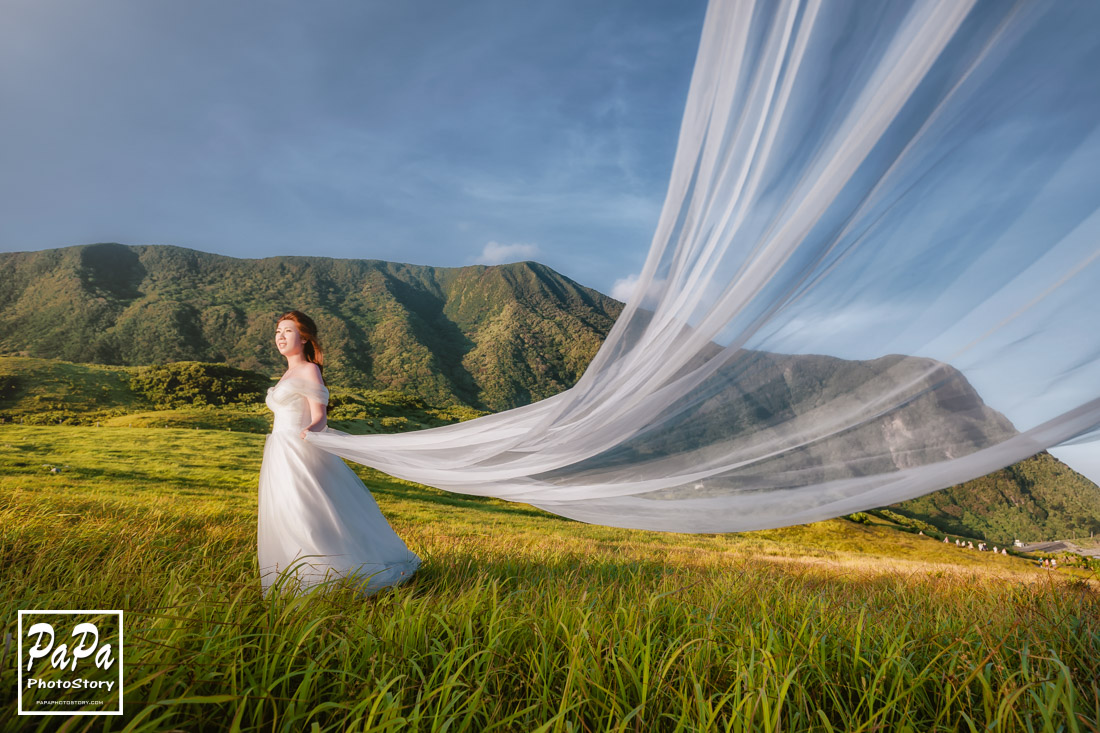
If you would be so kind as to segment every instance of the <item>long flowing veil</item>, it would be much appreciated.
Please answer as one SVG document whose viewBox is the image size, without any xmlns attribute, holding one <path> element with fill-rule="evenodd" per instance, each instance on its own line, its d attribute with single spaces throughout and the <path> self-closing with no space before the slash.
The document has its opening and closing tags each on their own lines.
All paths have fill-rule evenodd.
<svg viewBox="0 0 1100 733">
<path fill-rule="evenodd" d="M 398 435 L 311 434 L 311 443 L 338 455 L 438 489 L 525 502 L 568 517 L 606 525 L 686 532 L 739 531 L 807 522 L 897 502 L 979 476 L 1060 443 L 1096 439 L 1100 421 L 1100 67 L 1100 4 L 946 0 L 883 3 L 799 0 L 711 1 L 705 21 L 664 208 L 633 297 L 577 385 L 545 401 L 451 426 Z"/>
</svg>

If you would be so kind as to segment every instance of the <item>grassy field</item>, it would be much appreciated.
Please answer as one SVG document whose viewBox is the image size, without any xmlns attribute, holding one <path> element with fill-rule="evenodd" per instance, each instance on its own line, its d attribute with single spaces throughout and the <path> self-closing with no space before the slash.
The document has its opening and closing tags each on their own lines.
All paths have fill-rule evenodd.
<svg viewBox="0 0 1100 733">
<path fill-rule="evenodd" d="M 425 563 L 411 583 L 366 601 L 339 588 L 262 601 L 256 562 L 256 484 L 264 436 L 220 429 L 136 427 L 20 426 L 0 425 L 0 595 L 6 634 L 15 635 L 18 608 L 93 608 L 126 610 L 125 716 L 16 718 L 14 644 L 0 667 L 0 715 L 4 730 L 544 731 L 757 730 L 917 731 L 938 730 L 1100 730 L 1100 584 L 1083 573 L 1042 571 L 1023 558 L 964 550 L 881 523 L 866 525 L 840 520 L 772 531 L 727 535 L 676 535 L 604 528 L 563 520 L 525 506 L 442 493 L 357 468 L 393 525 Z"/>
<path fill-rule="evenodd" d="M 131 380 L 147 368 L 80 364 L 55 360 L 0 355 L 0 425 L 78 425 L 83 426 L 181 428 L 266 433 L 271 429 L 271 413 L 263 403 L 262 392 L 242 402 L 227 404 L 213 403 L 197 406 L 189 399 L 172 399 L 174 409 L 169 409 L 130 387 Z M 329 408 L 329 424 L 335 428 L 355 433 L 393 433 L 428 428 L 474 418 L 488 413 L 459 405 L 433 405 L 412 394 L 387 391 L 332 387 Z M 218 368 L 224 365 L 200 365 Z M 251 375 L 262 381 L 262 375 Z"/>
</svg>

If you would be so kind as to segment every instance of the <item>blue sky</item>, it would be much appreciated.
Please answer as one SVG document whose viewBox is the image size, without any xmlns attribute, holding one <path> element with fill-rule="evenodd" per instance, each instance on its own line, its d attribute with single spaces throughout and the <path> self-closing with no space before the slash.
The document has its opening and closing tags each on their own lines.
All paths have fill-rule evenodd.
<svg viewBox="0 0 1100 733">
<path fill-rule="evenodd" d="M 0 30 L 0 251 L 32 250 L 101 241 L 176 245 L 241 257 L 304 255 L 380 259 L 444 266 L 537 259 L 580 282 L 625 299 L 622 281 L 641 270 L 663 202 L 705 9 L 703 0 L 663 1 L 443 2 L 321 1 L 308 3 L 268 0 L 156 2 L 133 0 L 5 0 Z M 1094 445 L 1073 449 L 1073 465 L 1100 481 L 1100 449 Z"/>
<path fill-rule="evenodd" d="M 8 0 L 0 30 L 0 196 L 6 202 L 0 251 L 31 250 L 100 241 L 177 245 L 242 257 L 300 254 L 391 260 L 441 266 L 536 259 L 604 293 L 643 264 L 663 200 L 705 9 L 705 2 L 332 2 L 106 2 Z"/>
</svg>

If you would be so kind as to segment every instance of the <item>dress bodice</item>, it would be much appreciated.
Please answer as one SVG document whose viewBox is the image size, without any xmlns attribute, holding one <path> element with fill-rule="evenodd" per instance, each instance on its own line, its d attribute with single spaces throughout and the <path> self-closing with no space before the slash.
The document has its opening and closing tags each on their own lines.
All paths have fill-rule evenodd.
<svg viewBox="0 0 1100 733">
<path fill-rule="evenodd" d="M 327 405 L 329 394 L 327 388 L 302 379 L 287 378 L 268 390 L 265 402 L 274 415 L 273 433 L 298 433 L 312 422 L 311 412 L 306 397 L 312 398 Z"/>
</svg>

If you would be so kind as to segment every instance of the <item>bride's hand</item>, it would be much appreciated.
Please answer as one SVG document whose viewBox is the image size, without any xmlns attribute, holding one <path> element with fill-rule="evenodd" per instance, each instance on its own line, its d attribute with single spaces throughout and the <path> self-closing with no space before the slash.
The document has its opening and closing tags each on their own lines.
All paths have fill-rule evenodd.
<svg viewBox="0 0 1100 733">
<path fill-rule="evenodd" d="M 306 440 L 306 436 L 309 431 L 308 428 L 307 429 L 303 429 L 300 434 L 300 436 L 302 440 Z"/>
</svg>

